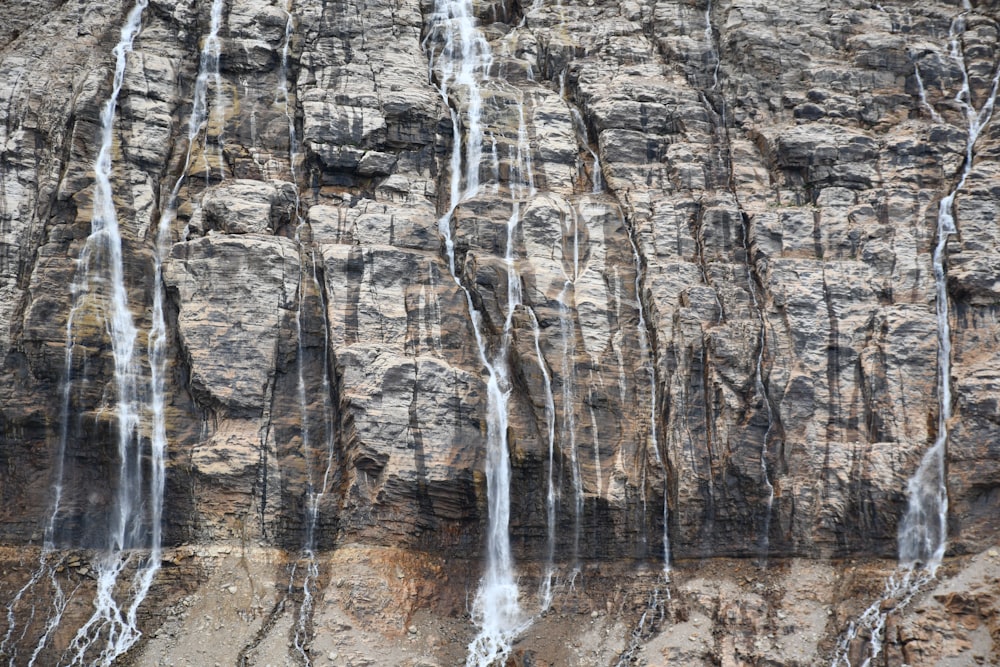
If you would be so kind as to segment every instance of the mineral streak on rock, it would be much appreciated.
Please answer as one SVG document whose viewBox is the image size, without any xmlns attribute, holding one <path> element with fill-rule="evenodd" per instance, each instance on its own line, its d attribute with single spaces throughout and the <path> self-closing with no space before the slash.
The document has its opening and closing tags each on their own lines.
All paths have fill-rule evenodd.
<svg viewBox="0 0 1000 667">
<path fill-rule="evenodd" d="M 491 55 L 477 129 L 461 123 L 471 91 L 457 84 L 444 99 L 431 41 L 433 0 L 230 0 L 223 4 L 206 123 L 193 143 L 187 133 L 213 3 L 150 1 L 125 68 L 111 147 L 110 194 L 120 225 L 125 301 L 136 330 L 135 372 L 148 379 L 158 259 L 162 259 L 162 413 L 168 451 L 163 512 L 164 562 L 136 621 L 144 634 L 135 662 L 279 664 L 294 654 L 317 664 L 460 664 L 476 628 L 466 619 L 482 569 L 489 519 L 486 481 L 487 383 L 466 295 L 454 281 L 438 223 L 452 202 L 453 142 L 479 136 L 478 186 L 450 216 L 456 274 L 469 291 L 490 356 L 509 340 L 510 541 L 524 613 L 535 614 L 540 580 L 548 579 L 547 610 L 512 648 L 514 664 L 614 665 L 658 584 L 666 533 L 674 562 L 669 600 L 633 654 L 653 664 L 828 663 L 836 638 L 880 589 L 878 558 L 895 559 L 908 482 L 939 431 L 934 263 L 939 208 L 970 155 L 975 156 L 951 207 L 958 232 L 945 243 L 952 402 L 945 459 L 948 551 L 936 586 L 887 619 L 883 657 L 913 664 L 998 654 L 995 544 L 1000 540 L 1000 128 L 992 117 L 968 148 L 965 104 L 980 110 L 992 92 L 1000 53 L 1000 14 L 988 2 L 762 2 L 717 0 L 475 2 L 472 13 Z M 39 562 L 59 454 L 64 377 L 72 376 L 62 499 L 67 552 L 49 557 L 66 598 L 60 622 L 36 664 L 55 664 L 93 608 L 95 555 L 85 537 L 112 502 L 116 471 L 115 364 L 107 329 L 95 312 L 77 312 L 67 368 L 66 335 L 74 278 L 94 216 L 101 112 L 113 89 L 114 46 L 132 2 L 9 2 L 0 29 L 0 492 L 0 639 L 29 657 L 46 629 L 55 583 L 42 576 L 13 604 Z M 290 646 L 304 592 L 288 585 L 287 567 L 302 549 L 307 530 L 315 530 L 317 572 L 308 642 Z M 312 510 L 302 424 L 323 424 L 334 436 L 330 487 Z M 528 159 L 535 191 L 521 194 L 508 254 L 514 173 Z M 138 433 L 151 432 L 150 396 L 139 385 Z M 948 37 L 960 13 L 965 25 L 955 43 L 965 67 L 957 66 Z M 520 295 L 511 298 L 511 265 L 520 277 Z"/>
</svg>

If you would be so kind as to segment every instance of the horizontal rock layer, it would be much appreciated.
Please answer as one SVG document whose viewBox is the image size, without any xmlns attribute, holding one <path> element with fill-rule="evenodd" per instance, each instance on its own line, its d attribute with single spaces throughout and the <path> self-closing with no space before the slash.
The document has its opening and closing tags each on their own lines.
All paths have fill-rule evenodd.
<svg viewBox="0 0 1000 667">
<path fill-rule="evenodd" d="M 665 535 L 674 558 L 894 556 L 897 525 L 906 507 L 906 482 L 937 435 L 938 395 L 933 253 L 939 204 L 973 160 L 952 209 L 958 231 L 946 244 L 954 401 L 947 452 L 949 553 L 976 552 L 993 543 L 1000 528 L 1000 246 L 997 125 L 983 112 L 984 129 L 967 154 L 968 108 L 989 108 L 1000 60 L 1000 18 L 988 2 L 967 11 L 948 3 L 799 3 L 794 10 L 752 2 L 476 2 L 476 17 L 493 55 L 481 91 L 483 143 L 478 186 L 451 216 L 456 283 L 438 224 L 451 201 L 453 141 L 470 141 L 461 113 L 471 93 L 459 85 L 443 99 L 435 85 L 442 48 L 433 2 L 231 0 L 221 13 L 219 70 L 205 77 L 207 122 L 192 139 L 187 131 L 211 18 L 209 4 L 152 1 L 127 62 L 114 128 L 111 183 L 122 236 L 126 295 L 135 327 L 140 443 L 151 439 L 149 339 L 157 288 L 166 294 L 168 459 L 164 522 L 166 544 L 256 541 L 294 551 L 352 543 L 465 557 L 481 553 L 486 525 L 486 375 L 471 311 L 489 353 L 498 351 L 505 319 L 511 320 L 508 437 L 513 474 L 510 534 L 518 563 L 662 557 Z M 100 113 L 111 93 L 115 47 L 129 4 L 49 3 L 11 7 L 0 35 L 0 461 L 0 540 L 12 545 L 42 542 L 59 479 L 63 493 L 53 532 L 65 547 L 99 546 L 115 495 L 92 480 L 116 480 L 116 384 L 108 322 L 110 290 L 100 259 L 79 261 L 93 222 Z M 510 312 L 509 271 L 518 275 L 522 302 Z M 157 225 L 168 218 L 168 243 L 158 250 Z M 526 164 L 533 189 L 517 189 Z M 508 250 L 507 224 L 518 221 Z"/>
</svg>

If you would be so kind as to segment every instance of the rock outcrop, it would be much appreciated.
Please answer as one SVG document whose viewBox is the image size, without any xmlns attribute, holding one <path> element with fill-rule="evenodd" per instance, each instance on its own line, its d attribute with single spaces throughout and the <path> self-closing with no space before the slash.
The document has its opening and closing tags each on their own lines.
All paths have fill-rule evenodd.
<svg viewBox="0 0 1000 667">
<path fill-rule="evenodd" d="M 279 654 L 314 664 L 449 664 L 461 661 L 468 634 L 463 597 L 476 586 L 488 519 L 485 447 L 489 419 L 484 354 L 496 354 L 509 320 L 507 437 L 512 471 L 509 533 L 526 610 L 538 608 L 534 585 L 557 573 L 555 615 L 540 618 L 565 636 L 577 611 L 595 624 L 576 653 L 528 639 L 514 658 L 520 664 L 606 664 L 625 654 L 652 664 L 817 664 L 861 604 L 836 589 L 853 571 L 844 560 L 893 559 L 909 480 L 936 436 L 940 409 L 934 253 L 940 202 L 957 186 L 947 258 L 953 412 L 947 446 L 948 553 L 976 572 L 941 582 L 888 626 L 887 660 L 944 665 L 954 642 L 985 658 L 998 650 L 997 601 L 986 581 L 1000 530 L 1000 125 L 991 117 L 1000 71 L 1000 15 L 993 3 L 801 2 L 793 8 L 739 0 L 474 2 L 473 11 L 491 54 L 481 86 L 439 92 L 439 58 L 447 51 L 433 0 L 150 2 L 127 63 L 114 122 L 111 182 L 121 233 L 125 297 L 137 331 L 132 367 L 144 467 L 159 419 L 150 406 L 155 295 L 165 296 L 167 473 L 163 526 L 169 555 L 140 620 L 153 637 L 142 660 L 201 660 L 170 635 L 243 627 L 214 659 L 262 665 Z M 113 288 L 98 256 L 80 258 L 96 217 L 94 167 L 122 24 L 132 4 L 83 2 L 5 3 L 0 38 L 0 534 L 11 576 L 0 590 L 10 601 L 32 579 L 16 548 L 96 549 L 115 509 L 119 387 L 108 304 Z M 78 596 L 51 638 L 20 596 L 11 605 L 0 653 L 56 660 L 89 610 Z M 475 142 L 461 109 L 481 104 L 479 181 L 449 216 L 454 265 L 439 226 L 459 182 L 453 142 Z M 650 602 L 665 550 L 681 565 L 671 605 Z M 760 588 L 721 572 L 717 557 L 771 565 Z M 399 632 L 391 657 L 358 660 L 366 636 Z M 57 573 L 92 590 L 82 564 Z M 218 62 L 209 57 L 214 9 L 218 9 Z M 656 627 L 635 625 L 648 605 L 660 611 Z M 205 606 L 232 586 L 218 615 Z M 206 121 L 190 136 L 188 119 L 201 112 Z M 355 648 L 322 637 L 343 631 Z M 983 128 L 969 148 L 970 122 Z M 806 626 L 810 640 L 788 640 Z"/>
</svg>

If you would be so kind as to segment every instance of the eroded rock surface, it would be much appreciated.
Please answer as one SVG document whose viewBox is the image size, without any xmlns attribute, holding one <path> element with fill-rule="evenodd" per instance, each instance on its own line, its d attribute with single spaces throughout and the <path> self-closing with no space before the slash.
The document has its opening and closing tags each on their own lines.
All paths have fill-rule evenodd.
<svg viewBox="0 0 1000 667">
<path fill-rule="evenodd" d="M 606 563 L 625 580 L 630 600 L 595 606 L 589 646 L 521 645 L 520 664 L 604 664 L 618 659 L 654 585 L 622 563 L 644 562 L 657 571 L 667 538 L 675 559 L 733 557 L 759 563 L 799 557 L 782 589 L 795 612 L 736 577 L 715 592 L 694 573 L 674 589 L 681 598 L 633 655 L 688 664 L 813 664 L 826 658 L 847 619 L 848 600 L 831 621 L 801 578 L 826 591 L 847 566 L 828 558 L 893 558 L 909 479 L 936 436 L 939 409 L 933 254 L 939 205 L 972 161 L 952 208 L 957 232 L 946 245 L 954 408 L 947 451 L 949 555 L 975 554 L 995 545 L 1000 524 L 1000 185 L 1000 125 L 989 115 L 1000 66 L 1000 15 L 991 3 L 858 3 L 709 1 L 476 3 L 473 11 L 493 57 L 480 87 L 482 150 L 476 191 L 466 193 L 448 221 L 455 242 L 453 267 L 439 225 L 453 195 L 453 141 L 470 142 L 464 86 L 439 94 L 441 41 L 434 1 L 230 1 L 222 5 L 218 72 L 201 71 L 213 3 L 151 1 L 128 59 L 115 122 L 111 182 L 121 230 L 125 293 L 137 333 L 134 359 L 140 443 L 152 438 L 150 349 L 157 258 L 165 297 L 167 478 L 164 523 L 167 546 L 190 545 L 208 587 L 237 586 L 244 624 L 230 647 L 262 665 L 279 653 L 346 665 L 364 650 L 319 639 L 374 613 L 336 584 L 341 564 L 393 604 L 385 613 L 413 665 L 460 662 L 468 630 L 402 627 L 425 606 L 451 620 L 466 612 L 455 591 L 475 588 L 487 517 L 485 462 L 487 373 L 479 347 L 494 355 L 510 321 L 508 438 L 513 472 L 510 533 L 516 561 L 533 583 L 520 591 L 530 610 L 548 564 L 565 584 L 586 563 Z M 81 256 L 95 216 L 94 160 L 127 3 L 6 3 L 0 41 L 0 537 L 6 545 L 98 546 L 114 497 L 93 481 L 116 479 L 116 387 L 103 258 Z M 949 664 L 953 641 L 984 657 L 996 650 L 996 601 L 982 585 L 958 579 L 918 601 L 922 613 L 891 625 L 887 656 L 914 664 Z M 315 645 L 294 647 L 303 583 L 285 569 L 316 549 L 327 567 L 307 629 Z M 216 550 L 236 545 L 268 553 L 260 591 L 225 578 L 238 567 Z M 174 632 L 217 631 L 218 620 L 171 615 Z M 207 92 L 204 124 L 191 139 L 188 125 L 198 85 Z M 384 564 L 396 558 L 418 585 L 396 589 Z M 794 614 L 812 640 L 795 644 L 781 614 Z M 197 660 L 161 634 L 151 643 L 179 659 Z M 453 557 L 464 563 L 446 584 L 440 568 Z M 985 126 L 967 153 L 970 116 Z M 169 219 L 165 248 L 156 247 L 157 224 Z M 43 632 L 36 622 L 20 645 L 23 652 Z M 87 605 L 74 602 L 65 623 L 75 622 Z M 600 634 L 615 637 L 613 651 L 595 645 Z M 164 616 L 153 610 L 142 620 L 152 630 Z M 567 583 L 555 608 L 577 598 Z M 511 310 L 510 272 L 521 289 Z M 63 505 L 50 523 L 55 487 Z M 360 573 L 369 547 L 378 561 Z"/>
</svg>

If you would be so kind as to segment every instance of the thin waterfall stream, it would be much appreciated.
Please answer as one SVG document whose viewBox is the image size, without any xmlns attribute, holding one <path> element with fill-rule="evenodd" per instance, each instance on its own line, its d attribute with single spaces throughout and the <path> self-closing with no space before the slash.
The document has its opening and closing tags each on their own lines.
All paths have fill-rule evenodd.
<svg viewBox="0 0 1000 667">
<path fill-rule="evenodd" d="M 553 599 L 553 581 L 555 573 L 556 514 L 557 492 L 554 476 L 556 437 L 556 413 L 551 374 L 546 364 L 541 348 L 539 323 L 534 310 L 529 308 L 528 312 L 531 318 L 534 350 L 543 381 L 545 397 L 547 446 L 548 459 L 546 493 L 546 553 L 545 568 L 540 587 L 540 611 L 545 612 L 551 607 Z"/>
<path fill-rule="evenodd" d="M 882 652 L 885 628 L 889 612 L 904 609 L 926 585 L 933 581 L 945 554 L 947 543 L 948 492 L 945 473 L 945 463 L 952 411 L 950 314 L 947 281 L 947 248 L 950 237 L 958 232 L 955 217 L 955 199 L 964 186 L 973 166 L 975 144 L 992 117 L 1000 84 L 1000 65 L 995 66 L 988 95 L 980 107 L 975 109 L 969 76 L 969 69 L 959 41 L 966 28 L 966 17 L 972 8 L 965 2 L 962 12 L 950 24 L 948 53 L 962 75 L 962 84 L 952 101 L 962 109 L 966 124 L 966 140 L 963 160 L 953 186 L 939 203 L 936 221 L 936 241 L 932 257 L 935 291 L 935 311 L 937 346 L 937 385 L 938 411 L 934 444 L 925 452 L 916 471 L 907 483 L 908 506 L 898 528 L 898 569 L 886 582 L 883 593 L 848 628 L 839 641 L 831 667 L 855 667 L 850 660 L 852 644 L 861 636 L 866 636 L 868 643 L 861 667 L 869 667 Z M 943 122 L 943 117 L 927 101 L 918 63 L 914 63 L 921 104 L 935 122 Z"/>
<path fill-rule="evenodd" d="M 150 366 L 150 432 L 149 529 L 150 555 L 137 571 L 131 586 L 132 598 L 125 610 L 115 601 L 115 590 L 119 576 L 131 558 L 119 555 L 124 550 L 137 546 L 141 531 L 141 509 L 132 506 L 142 487 L 138 443 L 130 444 L 125 438 L 135 439 L 139 421 L 138 410 L 127 406 L 136 400 L 134 383 L 134 346 L 136 334 L 127 310 L 121 264 L 121 242 L 113 207 L 110 182 L 110 159 L 114 113 L 124 76 L 125 58 L 141 28 L 142 12 L 148 4 L 146 0 L 140 0 L 130 13 L 118 47 L 114 90 L 102 116 L 102 146 L 96 166 L 95 214 L 104 218 L 108 233 L 117 236 L 115 256 L 111 270 L 116 305 L 111 328 L 112 339 L 129 341 L 124 346 L 113 344 L 119 411 L 119 455 L 122 459 L 119 488 L 117 517 L 109 555 L 97 564 L 98 588 L 94 613 L 78 631 L 67 650 L 70 665 L 100 664 L 108 665 L 134 645 L 142 634 L 137 625 L 137 609 L 148 593 L 161 562 L 163 497 L 165 485 L 165 460 L 167 444 L 165 420 L 166 327 L 165 323 L 162 265 L 169 244 L 171 224 L 175 216 L 177 196 L 191 157 L 191 145 L 205 118 L 205 72 L 210 69 L 218 71 L 218 33 L 223 2 L 213 1 L 211 33 L 203 49 L 189 130 L 189 140 L 183 172 L 175 185 L 158 225 L 154 251 L 154 290 L 151 327 L 148 338 L 148 354 Z M 100 640 L 106 643 L 97 658 L 87 657 Z M 127 372 L 133 379 L 125 381 Z"/>
<path fill-rule="evenodd" d="M 634 224 L 626 226 L 635 268 L 635 279 L 634 286 L 636 295 L 638 317 L 637 332 L 640 345 L 641 358 L 648 364 L 650 394 L 649 435 L 648 447 L 652 451 L 655 462 L 660 468 L 663 475 L 664 490 L 662 516 L 663 525 L 662 532 L 663 579 L 665 585 L 669 585 L 670 561 L 671 556 L 669 536 L 668 473 L 666 462 L 660 454 L 657 421 L 657 386 L 655 360 L 649 339 L 648 326 L 642 294 L 644 272 L 637 234 Z"/>
<path fill-rule="evenodd" d="M 668 472 L 666 461 L 661 458 L 657 422 L 657 386 L 655 360 L 649 338 L 649 330 L 642 293 L 644 277 L 642 257 L 639 248 L 638 232 L 632 223 L 625 225 L 631 251 L 635 273 L 634 285 L 638 318 L 636 332 L 639 340 L 641 360 L 648 365 L 650 400 L 650 410 L 648 416 L 649 439 L 648 446 L 652 453 L 655 463 L 659 466 L 664 479 L 662 547 L 664 584 L 669 585 L 670 558 L 668 487 Z M 592 160 L 590 176 L 591 182 L 590 193 L 599 195 L 605 191 L 605 184 L 598 154 L 592 147 L 587 126 L 579 109 L 570 99 L 567 92 L 566 71 L 559 76 L 559 94 L 569 108 L 577 141 L 587 152 Z M 572 288 L 580 273 L 580 243 L 579 216 L 574 208 L 571 217 L 571 226 L 573 255 L 572 276 L 567 276 L 564 287 L 557 300 L 560 304 L 562 313 L 566 293 Z M 598 430 L 595 423 L 594 430 L 595 467 L 600 491 L 600 461 L 597 437 Z M 578 508 L 576 528 L 579 541 L 579 514 L 582 510 L 582 505 Z M 582 488 L 577 494 L 582 504 Z M 594 420 L 593 407 L 590 414 Z M 575 444 L 571 451 L 575 454 Z M 562 335 L 565 342 L 565 330 Z M 624 379 L 622 392 L 624 397 Z"/>
<path fill-rule="evenodd" d="M 527 624 L 519 605 L 509 533 L 511 472 L 507 436 L 508 406 L 511 390 L 508 367 L 513 313 L 521 299 L 520 279 L 515 270 L 513 252 L 514 232 L 519 220 L 522 189 L 533 190 L 533 184 L 518 183 L 512 175 L 512 212 L 508 222 L 505 261 L 508 273 L 507 310 L 499 345 L 494 355 L 490 354 L 482 324 L 482 316 L 475 306 L 469 289 L 463 284 L 456 265 L 453 229 L 455 211 L 462 201 L 478 192 L 484 134 L 481 116 L 483 102 L 481 84 L 487 78 L 492 57 L 488 43 L 475 24 L 471 2 L 467 0 L 436 0 L 427 41 L 431 74 L 436 80 L 444 104 L 451 110 L 453 130 L 449 208 L 439 221 L 439 231 L 444 241 L 450 275 L 465 295 L 480 362 L 487 375 L 487 406 L 486 479 L 488 502 L 486 565 L 473 605 L 473 617 L 480 630 L 468 648 L 467 667 L 486 667 L 501 661 L 509 654 L 514 639 Z M 464 90 L 466 105 L 461 114 L 452 104 L 449 95 L 455 89 Z M 465 131 L 465 152 L 462 139 L 463 127 Z"/>
<path fill-rule="evenodd" d="M 300 260 L 299 294 L 295 320 L 297 341 L 296 349 L 297 387 L 301 433 L 301 449 L 306 469 L 305 525 L 301 557 L 306 563 L 302 583 L 302 599 L 298 607 L 291 647 L 305 665 L 312 665 L 309 649 L 312 617 L 315 603 L 314 589 L 320 573 L 316 557 L 317 539 L 320 506 L 332 480 L 335 457 L 330 396 L 331 382 L 329 374 L 329 330 L 322 286 L 319 278 L 314 248 L 304 237 L 309 225 L 303 217 L 297 169 L 301 156 L 292 97 L 289 88 L 290 47 L 294 31 L 294 17 L 292 13 L 292 0 L 287 0 L 284 9 L 286 21 L 276 102 L 282 106 L 288 127 L 289 155 L 289 175 L 294 191 L 295 240 L 299 248 Z M 319 298 L 323 336 L 320 369 L 321 377 L 322 429 L 319 468 L 322 472 L 318 477 L 313 449 L 316 448 L 310 423 L 309 399 L 306 379 L 305 336 L 303 320 L 308 289 Z M 289 591 L 294 583 L 296 565 L 289 574 Z"/>
<path fill-rule="evenodd" d="M 145 598 L 160 564 L 160 526 L 165 446 L 162 424 L 152 423 L 150 460 L 153 480 L 145 481 L 143 473 L 139 377 L 140 371 L 136 353 L 137 331 L 130 309 L 124 271 L 123 246 L 111 182 L 115 118 L 124 81 L 127 58 L 142 27 L 142 16 L 148 2 L 139 0 L 127 16 L 114 50 L 115 64 L 112 91 L 101 112 L 101 142 L 94 165 L 95 183 L 92 228 L 80 257 L 72 289 L 74 305 L 68 317 L 62 418 L 52 513 L 46 529 L 43 555 L 54 547 L 63 491 L 63 474 L 68 445 L 75 313 L 89 299 L 98 298 L 110 340 L 114 366 L 114 417 L 118 475 L 105 542 L 106 553 L 95 561 L 97 585 L 93 613 L 75 634 L 62 659 L 68 665 L 109 665 L 132 646 L 142 634 L 137 626 L 136 611 Z M 52 633 L 57 629 L 67 600 L 52 574 L 55 614 L 50 617 L 28 664 L 34 664 Z M 128 591 L 123 598 L 117 590 L 119 578 L 132 560 L 131 550 L 145 546 L 148 540 L 150 554 L 139 563 Z"/>
<path fill-rule="evenodd" d="M 181 2 L 11 4 L 0 75 L 0 487 L 3 491 L 0 667 L 183 664 L 583 665 L 798 663 L 859 667 L 941 660 L 991 662 L 1000 603 L 991 586 L 1000 574 L 996 401 L 1000 365 L 997 274 L 1000 18 L 988 2 L 774 4 L 433 0 L 410 3 Z"/>
<path fill-rule="evenodd" d="M 760 327 L 756 343 L 757 347 L 754 366 L 754 386 L 765 409 L 767 420 L 767 426 L 763 435 L 759 452 L 759 467 L 762 481 L 766 491 L 766 505 L 763 526 L 760 532 L 759 554 L 762 563 L 766 563 L 770 546 L 770 531 L 775 493 L 775 488 L 770 477 L 768 461 L 769 452 L 768 447 L 774 425 L 774 414 L 764 372 L 764 361 L 768 343 L 767 328 L 767 319 L 758 293 L 749 238 L 748 221 L 744 218 L 742 226 L 743 245 L 746 256 L 746 279 L 753 309 Z"/>
</svg>

